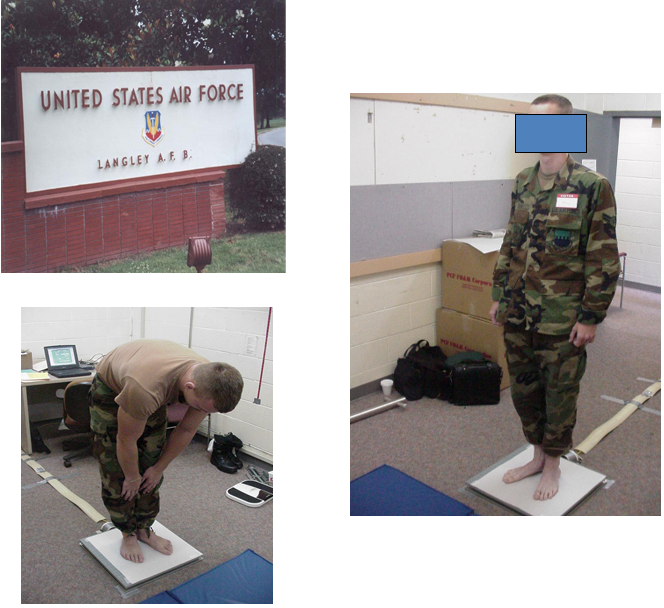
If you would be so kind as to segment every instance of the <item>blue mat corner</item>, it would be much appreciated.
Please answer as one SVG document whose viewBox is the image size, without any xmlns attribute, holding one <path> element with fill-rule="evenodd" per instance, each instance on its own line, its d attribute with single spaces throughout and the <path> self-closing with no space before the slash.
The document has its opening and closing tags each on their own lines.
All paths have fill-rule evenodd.
<svg viewBox="0 0 664 608">
<path fill-rule="evenodd" d="M 273 565 L 268 561 L 251 550 L 246 550 L 242 554 L 183 584 L 170 591 L 165 591 L 140 603 L 224 604 L 228 603 L 273 604 Z"/>
<path fill-rule="evenodd" d="M 356 479 L 351 482 L 350 512 L 351 516 L 475 516 L 473 509 L 388 465 L 382 466 Z"/>
</svg>

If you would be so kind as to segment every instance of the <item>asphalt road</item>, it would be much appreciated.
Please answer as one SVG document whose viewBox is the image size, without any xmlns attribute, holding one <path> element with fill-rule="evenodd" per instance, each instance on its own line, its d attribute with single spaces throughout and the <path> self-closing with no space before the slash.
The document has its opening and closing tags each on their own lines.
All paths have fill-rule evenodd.
<svg viewBox="0 0 664 608">
<path fill-rule="evenodd" d="M 286 127 L 282 128 L 276 129 L 260 134 L 258 137 L 259 143 L 265 145 L 275 145 L 285 147 L 286 145 Z"/>
</svg>

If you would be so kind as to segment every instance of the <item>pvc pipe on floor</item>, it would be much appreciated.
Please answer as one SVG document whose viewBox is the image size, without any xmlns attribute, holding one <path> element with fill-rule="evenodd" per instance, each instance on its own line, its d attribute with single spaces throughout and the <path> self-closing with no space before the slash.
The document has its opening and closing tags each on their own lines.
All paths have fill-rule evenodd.
<svg viewBox="0 0 664 608">
<path fill-rule="evenodd" d="M 381 405 L 375 407 L 370 409 L 351 416 L 350 421 L 351 424 L 358 421 L 372 416 L 383 412 L 398 406 L 404 408 L 407 406 L 405 398 L 400 398 L 400 399 Z"/>
</svg>

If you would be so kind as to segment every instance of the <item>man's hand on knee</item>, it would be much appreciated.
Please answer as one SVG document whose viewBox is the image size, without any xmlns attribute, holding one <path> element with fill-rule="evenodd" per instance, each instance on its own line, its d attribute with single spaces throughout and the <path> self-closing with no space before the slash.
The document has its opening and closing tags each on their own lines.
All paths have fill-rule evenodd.
<svg viewBox="0 0 664 608">
<path fill-rule="evenodd" d="M 138 494 L 141 483 L 142 478 L 140 476 L 136 479 L 132 480 L 125 479 L 123 483 L 122 494 L 122 498 L 127 501 L 131 501 Z"/>
<path fill-rule="evenodd" d="M 569 342 L 573 343 L 575 346 L 579 347 L 593 342 L 596 334 L 597 325 L 585 325 L 577 322 L 574 326 L 570 334 Z"/>
<path fill-rule="evenodd" d="M 163 475 L 163 469 L 157 465 L 148 468 L 143 475 L 141 484 L 140 491 L 144 493 L 148 493 L 152 491 L 158 484 L 160 482 Z"/>
</svg>

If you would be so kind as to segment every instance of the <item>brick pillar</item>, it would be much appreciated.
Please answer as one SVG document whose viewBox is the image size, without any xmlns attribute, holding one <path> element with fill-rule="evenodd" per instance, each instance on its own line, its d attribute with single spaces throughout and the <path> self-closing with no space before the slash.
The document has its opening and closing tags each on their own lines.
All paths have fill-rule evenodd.
<svg viewBox="0 0 664 608">
<path fill-rule="evenodd" d="M 222 236 L 226 233 L 225 205 L 224 196 L 224 183 L 223 178 L 211 184 L 210 185 L 210 205 L 212 220 L 212 233 L 213 239 Z"/>
<path fill-rule="evenodd" d="M 24 182 L 23 145 L 19 142 L 11 142 L 11 144 L 2 144 L 2 175 L 1 179 L 2 201 L 2 272 L 26 272 L 27 268 L 26 261 L 26 230 L 23 210 Z"/>
</svg>

